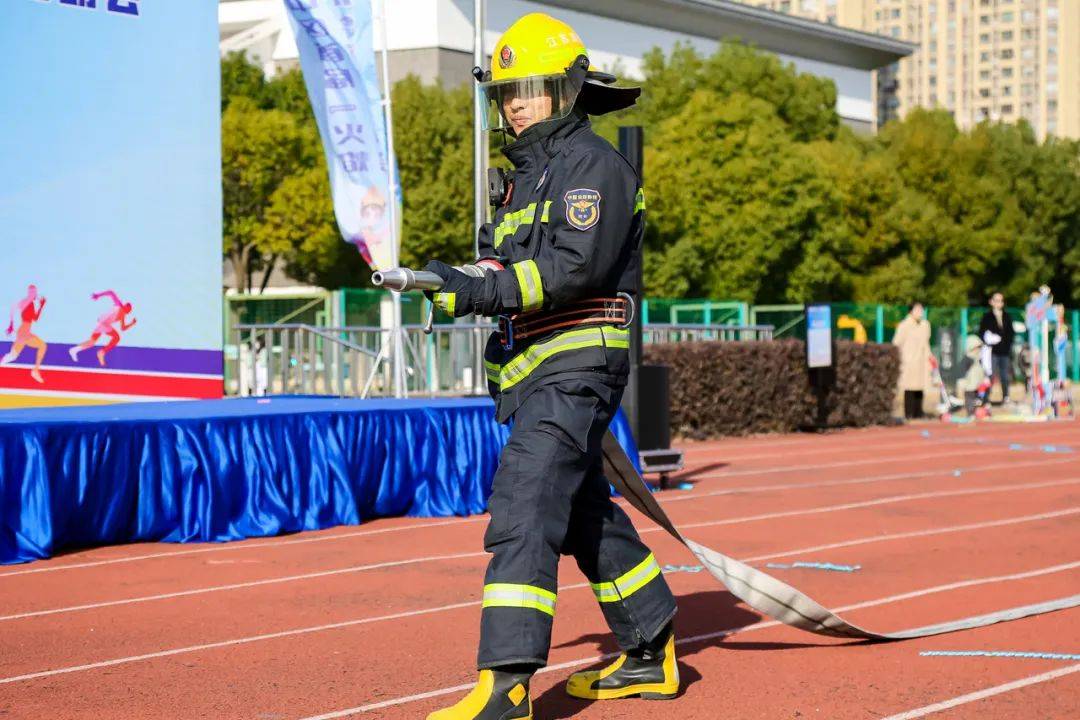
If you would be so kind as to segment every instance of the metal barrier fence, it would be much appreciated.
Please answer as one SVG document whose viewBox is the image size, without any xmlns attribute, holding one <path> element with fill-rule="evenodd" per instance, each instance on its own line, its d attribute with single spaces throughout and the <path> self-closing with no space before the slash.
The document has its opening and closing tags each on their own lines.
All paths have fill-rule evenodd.
<svg viewBox="0 0 1080 720">
<path fill-rule="evenodd" d="M 695 324 L 661 324 L 653 323 L 643 326 L 643 339 L 645 344 L 711 341 L 768 341 L 773 339 L 773 325 L 717 325 Z"/>
<path fill-rule="evenodd" d="M 392 395 L 392 369 L 387 357 L 391 347 L 391 330 L 375 326 L 320 327 L 303 324 L 239 324 L 233 327 L 226 351 L 226 390 L 231 395 L 298 394 L 346 395 L 363 397 Z M 405 325 L 403 331 L 407 394 L 436 397 L 487 394 L 483 349 L 495 325 L 490 322 L 458 323 L 435 326 L 431 335 L 423 333 L 421 325 Z M 772 340 L 772 326 L 653 325 L 644 328 L 644 343 Z"/>
</svg>

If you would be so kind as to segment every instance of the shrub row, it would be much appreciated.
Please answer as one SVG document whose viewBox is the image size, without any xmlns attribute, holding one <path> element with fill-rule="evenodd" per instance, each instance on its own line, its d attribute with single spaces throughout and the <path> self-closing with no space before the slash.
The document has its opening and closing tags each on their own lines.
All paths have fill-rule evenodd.
<svg viewBox="0 0 1080 720">
<path fill-rule="evenodd" d="M 808 382 L 803 341 L 788 340 L 767 342 L 714 342 L 647 345 L 644 356 L 645 363 L 667 365 L 671 370 L 671 422 L 673 435 L 696 439 L 770 432 L 787 432 L 817 425 L 819 400 Z M 829 427 L 881 425 L 890 421 L 899 373 L 899 355 L 892 345 L 837 343 L 836 386 L 827 394 L 825 404 L 827 423 Z"/>
</svg>

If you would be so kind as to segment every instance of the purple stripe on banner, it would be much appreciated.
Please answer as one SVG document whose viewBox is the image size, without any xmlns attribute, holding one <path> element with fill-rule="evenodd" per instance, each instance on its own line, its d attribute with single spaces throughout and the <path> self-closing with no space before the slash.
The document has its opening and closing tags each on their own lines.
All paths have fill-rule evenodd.
<svg viewBox="0 0 1080 720">
<path fill-rule="evenodd" d="M 106 369 L 142 372 L 163 372 L 223 376 L 223 353 L 219 350 L 203 350 L 131 347 L 120 345 L 106 355 Z M 78 361 L 74 363 L 68 353 L 73 344 L 49 343 L 44 361 L 45 366 L 64 368 L 95 369 L 101 367 L 96 357 L 101 344 L 83 351 L 78 355 Z M 13 362 L 33 363 L 37 351 L 27 346 Z M 6 354 L 12 345 L 9 341 L 0 342 L 0 355 Z"/>
</svg>

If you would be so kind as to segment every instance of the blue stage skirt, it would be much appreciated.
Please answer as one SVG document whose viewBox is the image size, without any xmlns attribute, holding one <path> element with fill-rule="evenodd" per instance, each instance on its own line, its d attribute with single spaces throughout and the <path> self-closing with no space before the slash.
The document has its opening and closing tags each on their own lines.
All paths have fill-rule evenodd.
<svg viewBox="0 0 1080 720">
<path fill-rule="evenodd" d="M 371 400 L 302 397 L 135 404 L 90 407 L 19 410 L 0 413 L 0 563 L 14 563 L 49 557 L 68 548 L 147 541 L 184 542 L 226 541 L 360 523 L 371 518 L 404 515 L 422 517 L 468 515 L 484 512 L 500 450 L 510 431 L 494 421 L 493 402 L 485 399 Z M 612 427 L 635 463 L 638 457 L 624 416 L 620 412 Z"/>
</svg>

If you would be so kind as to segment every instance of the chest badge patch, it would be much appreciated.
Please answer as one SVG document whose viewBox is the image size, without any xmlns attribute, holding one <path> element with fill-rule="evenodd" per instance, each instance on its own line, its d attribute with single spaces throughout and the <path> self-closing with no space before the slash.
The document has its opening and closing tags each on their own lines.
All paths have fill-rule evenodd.
<svg viewBox="0 0 1080 720">
<path fill-rule="evenodd" d="M 576 189 L 567 192 L 564 197 L 566 208 L 566 220 L 573 227 L 583 231 L 591 228 L 599 222 L 601 196 L 598 191 L 590 189 Z"/>
</svg>

